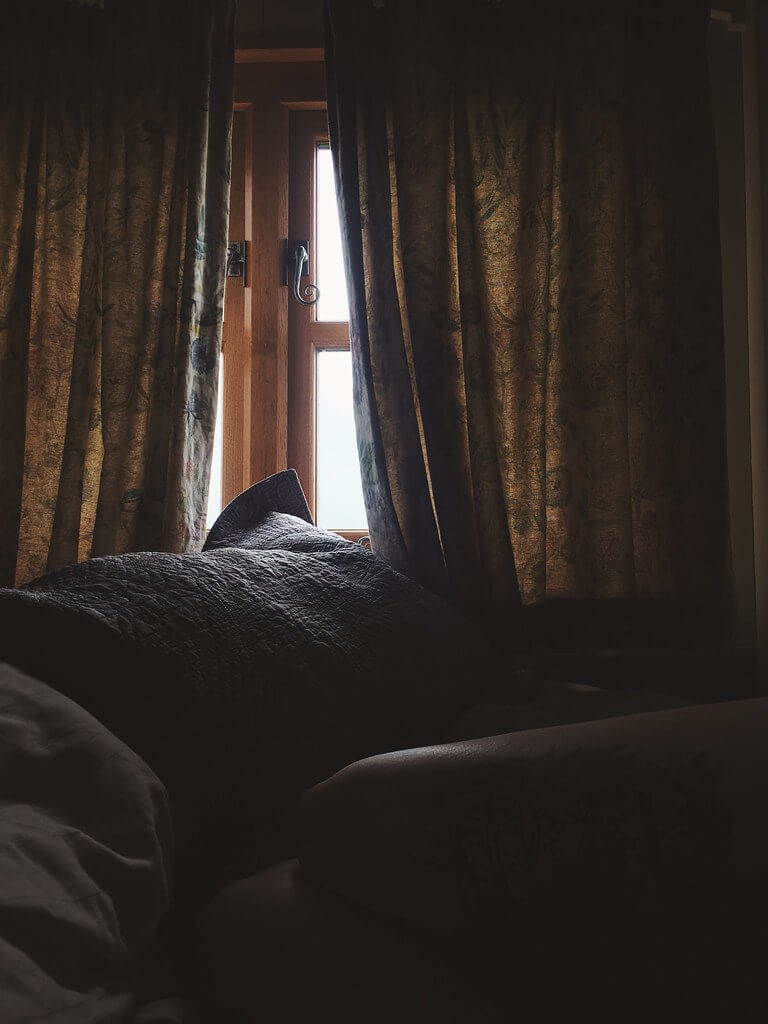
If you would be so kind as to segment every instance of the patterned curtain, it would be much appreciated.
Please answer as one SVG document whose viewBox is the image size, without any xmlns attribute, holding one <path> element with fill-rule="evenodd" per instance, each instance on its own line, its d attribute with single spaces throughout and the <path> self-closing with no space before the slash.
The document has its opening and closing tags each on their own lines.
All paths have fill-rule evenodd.
<svg viewBox="0 0 768 1024">
<path fill-rule="evenodd" d="M 590 620 L 603 608 L 616 620 L 616 606 L 684 609 L 690 628 L 720 624 L 729 576 L 723 349 L 716 170 L 705 45 L 710 6 L 702 0 L 451 0 L 328 0 L 326 44 L 330 124 L 346 250 L 359 448 L 372 544 L 397 567 L 451 597 L 459 606 L 508 630 L 523 605 L 570 602 Z"/>
<path fill-rule="evenodd" d="M 142 549 L 187 550 L 203 540 L 216 399 L 228 209 L 233 76 L 233 0 L 107 0 L 102 4 L 14 0 L 4 6 L 0 43 L 0 584 L 9 585 L 90 556 Z"/>
</svg>

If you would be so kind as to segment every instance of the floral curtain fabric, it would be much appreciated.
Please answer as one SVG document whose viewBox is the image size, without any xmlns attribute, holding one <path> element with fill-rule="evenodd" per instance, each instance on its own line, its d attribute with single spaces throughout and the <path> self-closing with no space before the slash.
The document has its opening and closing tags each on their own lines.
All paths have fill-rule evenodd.
<svg viewBox="0 0 768 1024">
<path fill-rule="evenodd" d="M 233 68 L 233 1 L 227 0 L 77 4 L 48 0 L 32 4 L 14 0 L 5 10 L 0 49 L 0 584 L 9 585 L 90 556 L 142 549 L 183 550 L 199 546 L 204 537 L 206 497 L 216 403 L 228 207 Z"/>
<path fill-rule="evenodd" d="M 724 413 L 724 375 L 716 171 L 705 46 L 709 5 L 700 0 L 669 4 L 647 0 L 452 0 L 327 0 L 329 116 L 346 247 L 359 450 L 373 547 L 401 568 L 470 611 L 508 629 L 516 607 L 562 600 L 594 610 L 610 602 L 672 602 L 696 622 L 719 623 L 728 584 L 728 537 Z"/>
</svg>

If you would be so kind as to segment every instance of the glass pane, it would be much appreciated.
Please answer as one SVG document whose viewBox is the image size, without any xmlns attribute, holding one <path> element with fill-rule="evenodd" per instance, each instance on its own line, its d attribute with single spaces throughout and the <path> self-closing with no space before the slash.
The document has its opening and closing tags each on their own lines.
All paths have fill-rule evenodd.
<svg viewBox="0 0 768 1024">
<path fill-rule="evenodd" d="M 317 356 L 316 433 L 317 439 L 316 459 L 317 525 L 326 529 L 367 530 L 353 416 L 353 397 L 351 353 L 343 350 L 320 350 Z"/>
<path fill-rule="evenodd" d="M 219 378 L 213 454 L 208 498 L 207 525 L 209 530 L 222 510 L 223 439 L 223 418 L 224 362 L 222 354 L 219 363 Z"/>
<path fill-rule="evenodd" d="M 315 309 L 316 320 L 328 322 L 346 322 L 349 318 L 349 312 L 344 271 L 340 228 L 335 189 L 331 152 L 327 146 L 318 146 L 316 152 L 316 271 L 320 297 Z"/>
</svg>

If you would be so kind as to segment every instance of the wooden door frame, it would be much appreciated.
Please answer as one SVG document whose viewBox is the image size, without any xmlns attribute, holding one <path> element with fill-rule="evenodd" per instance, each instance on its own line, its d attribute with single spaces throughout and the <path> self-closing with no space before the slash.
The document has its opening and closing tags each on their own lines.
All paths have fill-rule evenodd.
<svg viewBox="0 0 768 1024">
<path fill-rule="evenodd" d="M 243 277 L 226 277 L 225 283 L 224 319 L 222 333 L 223 378 L 222 469 L 222 508 L 248 486 L 250 473 L 250 396 L 252 320 L 251 295 L 254 285 L 248 258 Z M 232 160 L 229 227 L 228 236 L 231 241 L 245 241 L 248 256 L 252 250 L 251 172 L 252 152 L 252 112 L 250 103 L 235 103 L 232 132 Z"/>
<path fill-rule="evenodd" d="M 235 111 L 243 116 L 242 126 L 251 155 L 245 177 L 245 235 L 247 260 L 244 298 L 242 359 L 227 361 L 225 345 L 224 498 L 225 502 L 252 483 L 288 467 L 288 291 L 284 282 L 284 241 L 288 236 L 288 190 L 289 116 L 291 110 L 317 110 L 326 107 L 322 49 L 294 51 L 254 50 L 236 51 L 235 84 Z M 230 401 L 235 412 L 225 410 Z"/>
</svg>

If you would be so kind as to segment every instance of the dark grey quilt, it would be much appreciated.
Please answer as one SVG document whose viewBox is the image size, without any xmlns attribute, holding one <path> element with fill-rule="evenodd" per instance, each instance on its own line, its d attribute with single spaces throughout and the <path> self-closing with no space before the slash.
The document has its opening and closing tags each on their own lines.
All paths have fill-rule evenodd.
<svg viewBox="0 0 768 1024">
<path fill-rule="evenodd" d="M 291 471 L 254 486 L 224 511 L 201 554 L 142 553 L 95 559 L 43 577 L 24 589 L 0 592 L 0 658 L 20 666 L 78 701 L 142 756 L 164 782 L 171 797 L 178 836 L 180 883 L 202 899 L 223 882 L 295 853 L 294 815 L 302 792 L 350 762 L 375 753 L 436 742 L 453 717 L 471 704 L 514 698 L 513 674 L 500 670 L 482 636 L 457 613 L 366 550 L 312 527 L 296 476 Z"/>
</svg>

